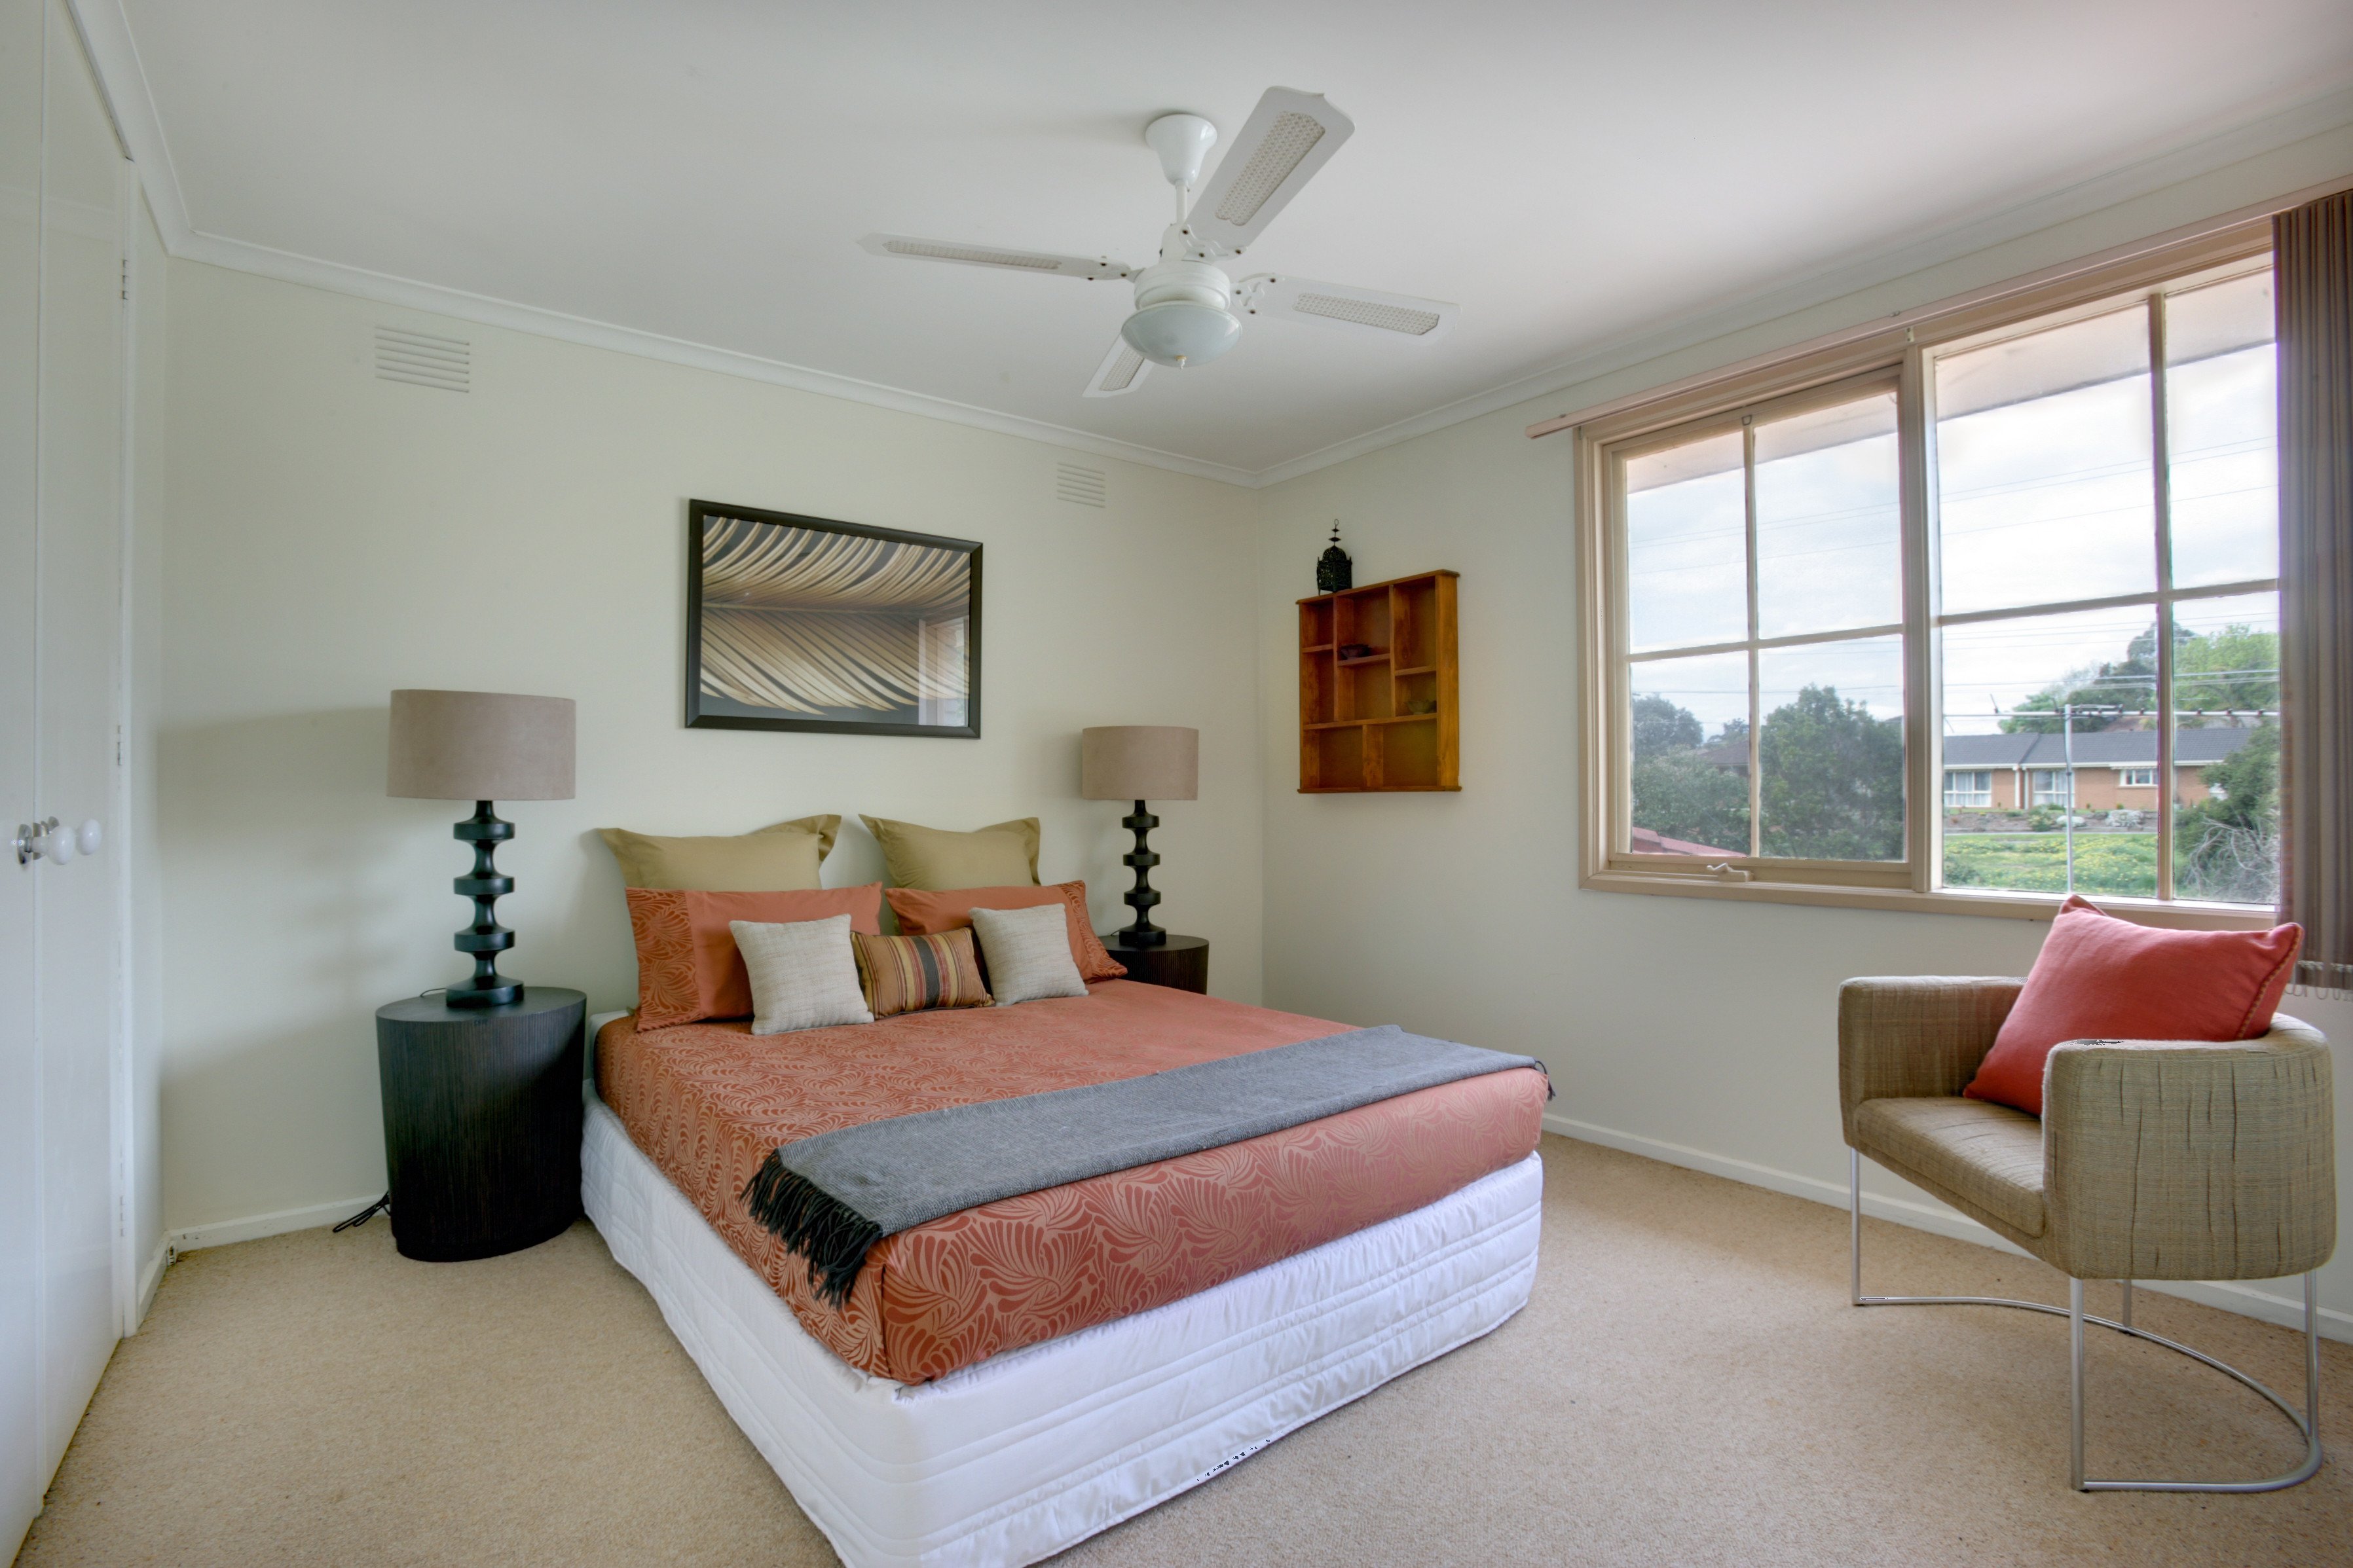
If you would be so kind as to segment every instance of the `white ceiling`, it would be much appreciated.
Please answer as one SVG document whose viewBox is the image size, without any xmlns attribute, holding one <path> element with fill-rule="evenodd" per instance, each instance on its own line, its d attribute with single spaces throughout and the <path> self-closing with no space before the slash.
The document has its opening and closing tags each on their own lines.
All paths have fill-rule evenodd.
<svg viewBox="0 0 2353 1568">
<path fill-rule="evenodd" d="M 117 105 L 160 133 L 191 229 L 203 236 L 682 340 L 1256 474 L 1519 382 L 1605 343 L 1780 287 L 2289 110 L 2353 83 L 2353 7 L 2337 0 L 2026 0 L 1453 4 L 1022 3 L 761 4 L 752 0 L 121 1 L 146 94 L 96 18 L 90 30 Z M 1169 200 L 1140 128 L 1157 112 L 1189 109 L 1232 133 L 1268 84 L 1325 92 L 1356 121 L 1356 134 L 1252 250 L 1251 265 L 1461 303 L 1454 331 L 1427 345 L 1267 321 L 1215 365 L 1155 374 L 1131 397 L 1085 401 L 1079 395 L 1129 307 L 1128 286 L 875 258 L 853 242 L 874 230 L 1149 261 Z"/>
</svg>

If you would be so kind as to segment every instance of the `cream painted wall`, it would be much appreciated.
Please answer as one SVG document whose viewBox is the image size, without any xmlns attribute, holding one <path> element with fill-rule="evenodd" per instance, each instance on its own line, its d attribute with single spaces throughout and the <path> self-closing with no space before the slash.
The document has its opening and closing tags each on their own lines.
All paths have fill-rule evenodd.
<svg viewBox="0 0 2353 1568">
<path fill-rule="evenodd" d="M 1842 1204 L 1846 1172 L 1835 1100 L 1834 998 L 1845 976 L 1886 973 L 2024 973 L 2046 927 L 2010 920 L 1725 903 L 1578 889 L 1575 573 L 1569 437 L 1526 440 L 1532 421 L 2084 255 L 2353 171 L 2353 132 L 2340 132 L 1854 297 L 1302 477 L 1262 492 L 1261 660 L 1267 780 L 1266 1004 L 1365 1024 L 1384 1021 L 1546 1059 L 1555 1071 L 1560 1130 Z M 1295 598 L 1313 593 L 1313 562 L 1336 517 L 1362 583 L 1442 566 L 1460 570 L 1463 790 L 1456 795 L 1304 797 L 1296 794 Z M 2344 1250 L 2323 1280 L 2332 1333 L 2353 1338 L 2353 1249 Z M 2338 1076 L 2341 1209 L 2353 1217 L 2353 1067 Z M 1884 1213 L 1936 1225 L 1925 1195 L 1883 1174 L 1872 1180 Z M 2353 1042 L 2353 1006 L 2292 998 L 2289 1005 L 2345 1045 Z"/>
<path fill-rule="evenodd" d="M 1087 878 L 1101 927 L 1123 921 L 1120 805 L 1077 799 L 1079 730 L 1115 721 L 1190 724 L 1202 731 L 1200 800 L 1161 805 L 1163 919 L 1214 941 L 1213 989 L 1246 1002 L 1260 996 L 1261 763 L 1259 751 L 1251 493 L 1107 458 L 1110 505 L 1094 510 L 1055 499 L 1057 447 L 174 260 L 169 306 L 171 512 L 163 592 L 162 831 L 165 852 L 163 1118 L 167 1223 L 213 1240 L 317 1220 L 384 1187 L 373 1009 L 465 973 L 448 939 L 470 916 L 448 885 L 468 862 L 448 831 L 465 806 L 384 797 L 387 691 L 404 685 L 564 694 L 579 700 L 579 798 L 505 808 L 519 835 L 501 861 L 519 880 L 501 916 L 521 937 L 506 968 L 522 979 L 582 987 L 599 1009 L 631 998 L 635 976 L 620 880 L 594 827 L 724 834 L 814 812 L 867 813 L 961 829 L 1032 813 L 1044 818 L 1044 878 Z M 984 739 L 966 741 L 687 731 L 681 725 L 685 504 L 695 497 L 980 540 L 985 543 Z M 377 322 L 419 326 L 473 342 L 475 389 L 462 395 L 375 380 L 367 360 Z M 826 868 L 832 885 L 880 878 L 880 853 L 853 825 Z"/>
</svg>

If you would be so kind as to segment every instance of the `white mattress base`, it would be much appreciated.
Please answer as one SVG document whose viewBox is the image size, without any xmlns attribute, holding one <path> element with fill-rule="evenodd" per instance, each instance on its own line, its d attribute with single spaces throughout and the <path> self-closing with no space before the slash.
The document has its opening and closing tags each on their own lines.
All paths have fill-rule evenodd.
<svg viewBox="0 0 2353 1568">
<path fill-rule="evenodd" d="M 929 1384 L 908 1386 L 858 1372 L 821 1345 L 629 1138 L 615 1115 L 591 1094 L 583 1147 L 583 1204 L 617 1260 L 648 1287 L 671 1329 L 729 1412 L 850 1568 L 899 1564 L 1024 1564 L 1037 1562 L 1195 1486 L 1280 1436 L 1502 1323 L 1527 1301 L 1535 1270 L 1542 1164 L 1535 1154 L 1432 1205 L 1166 1306 L 993 1357 Z"/>
</svg>

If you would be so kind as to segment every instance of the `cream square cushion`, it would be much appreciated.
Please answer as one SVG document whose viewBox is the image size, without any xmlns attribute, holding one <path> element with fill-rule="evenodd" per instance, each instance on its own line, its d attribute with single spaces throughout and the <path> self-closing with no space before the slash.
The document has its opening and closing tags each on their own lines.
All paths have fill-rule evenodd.
<svg viewBox="0 0 2353 1568">
<path fill-rule="evenodd" d="M 755 1012 L 752 1034 L 767 1035 L 839 1025 L 870 1024 L 875 1020 L 865 1001 L 850 938 L 851 916 L 845 913 L 822 920 L 784 923 L 729 922 L 747 969 Z"/>
<path fill-rule="evenodd" d="M 971 918 L 987 965 L 987 984 L 999 1006 L 1050 997 L 1086 995 L 1086 985 L 1074 959 L 1068 932 L 1068 914 L 1060 905 L 1012 910 L 972 909 Z"/>
<path fill-rule="evenodd" d="M 615 855 L 627 887 L 710 891 L 780 891 L 818 889 L 820 865 L 832 847 L 840 819 L 838 815 L 822 815 L 776 824 L 742 836 L 671 837 L 645 835 L 614 827 L 598 830 Z"/>
<path fill-rule="evenodd" d="M 1038 884 L 1039 826 L 1037 817 L 1002 823 L 969 832 L 953 832 L 864 816 L 862 819 L 883 848 L 890 881 L 895 886 L 932 891 Z"/>
</svg>

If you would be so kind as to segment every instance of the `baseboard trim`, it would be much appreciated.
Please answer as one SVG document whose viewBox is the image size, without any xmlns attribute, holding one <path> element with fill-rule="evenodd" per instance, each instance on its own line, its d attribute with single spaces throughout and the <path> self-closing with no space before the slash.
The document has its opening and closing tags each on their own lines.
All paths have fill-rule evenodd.
<svg viewBox="0 0 2353 1568">
<path fill-rule="evenodd" d="M 167 1237 L 159 1238 L 151 1255 L 140 1273 L 134 1302 L 132 1321 L 129 1327 L 129 1333 L 137 1333 L 153 1305 L 165 1270 L 175 1255 L 172 1239 Z"/>
<path fill-rule="evenodd" d="M 1548 1112 L 1542 1120 L 1546 1131 L 1843 1209 L 1849 1206 L 1849 1192 L 1844 1185 L 1706 1151 Z M 2236 1280 L 2140 1282 L 2143 1288 L 2287 1327 L 2302 1328 L 2302 1301 Z M 1866 1186 L 1862 1202 L 1866 1215 L 2024 1257 L 2023 1250 L 1982 1225 L 1937 1203 L 1876 1194 Z M 2324 1305 L 2319 1312 L 2321 1335 L 2331 1340 L 2353 1343 L 2353 1313 Z M 1901 1179 L 1881 1171 L 1889 1181 Z"/>
<path fill-rule="evenodd" d="M 373 1193 L 324 1204 L 190 1226 L 168 1233 L 167 1243 L 174 1255 L 336 1224 L 375 1203 L 381 1194 Z"/>
</svg>

